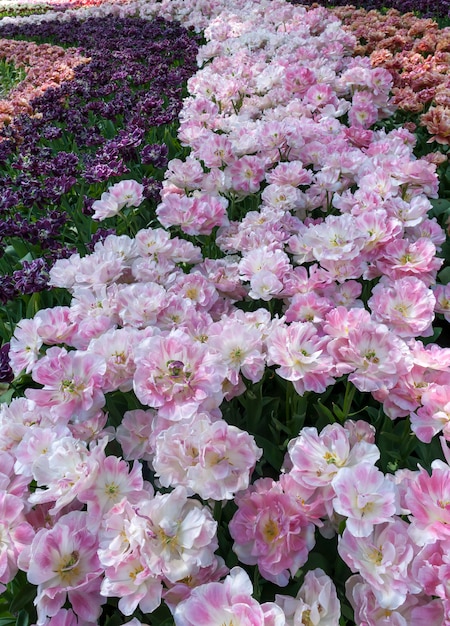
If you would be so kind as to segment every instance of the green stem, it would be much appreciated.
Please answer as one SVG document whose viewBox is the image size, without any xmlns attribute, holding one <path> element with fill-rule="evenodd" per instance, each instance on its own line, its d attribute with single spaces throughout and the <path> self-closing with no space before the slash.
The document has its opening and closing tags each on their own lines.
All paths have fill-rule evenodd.
<svg viewBox="0 0 450 626">
<path fill-rule="evenodd" d="M 343 405 L 343 415 L 344 413 L 343 422 L 347 419 L 349 415 L 351 406 L 356 392 L 356 388 L 351 382 L 347 380 L 345 393 Z"/>
</svg>

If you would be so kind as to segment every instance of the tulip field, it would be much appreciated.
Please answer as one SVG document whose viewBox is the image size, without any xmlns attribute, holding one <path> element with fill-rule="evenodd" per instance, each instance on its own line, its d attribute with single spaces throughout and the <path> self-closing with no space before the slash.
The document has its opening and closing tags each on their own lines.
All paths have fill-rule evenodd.
<svg viewBox="0 0 450 626">
<path fill-rule="evenodd" d="M 398 0 L 347 2 L 343 0 L 0 0 L 0 626 L 450 626 L 450 1 Z"/>
</svg>

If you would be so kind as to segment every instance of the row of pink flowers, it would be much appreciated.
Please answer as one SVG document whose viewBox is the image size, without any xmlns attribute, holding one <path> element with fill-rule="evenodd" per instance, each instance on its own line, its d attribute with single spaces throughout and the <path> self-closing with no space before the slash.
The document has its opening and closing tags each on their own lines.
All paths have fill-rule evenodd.
<svg viewBox="0 0 450 626">
<path fill-rule="evenodd" d="M 402 109 L 409 112 L 420 113 L 432 102 L 431 108 L 420 117 L 421 125 L 425 126 L 432 136 L 430 140 L 445 145 L 450 144 L 450 114 L 448 93 L 450 82 L 448 69 L 450 61 L 450 27 L 440 29 L 436 22 L 430 19 L 420 19 L 412 13 L 404 15 L 393 9 L 384 14 L 374 11 L 344 7 L 333 11 L 343 22 L 346 28 L 358 38 L 358 43 L 355 48 L 355 54 L 370 55 L 371 62 L 374 67 L 384 67 L 390 71 L 394 81 L 393 94 L 395 103 Z"/>
<path fill-rule="evenodd" d="M 16 86 L 10 92 L 6 98 L 0 100 L 0 126 L 11 123 L 15 117 L 22 113 L 33 115 L 31 101 L 44 93 L 47 89 L 60 87 L 62 83 L 73 78 L 75 67 L 89 62 L 89 58 L 84 57 L 74 48 L 65 49 L 48 44 L 37 44 L 33 42 L 0 39 L 0 58 L 16 66 L 26 70 L 26 77 Z"/>
<path fill-rule="evenodd" d="M 276 0 L 230 7 L 218 17 L 210 6 L 163 2 L 150 10 L 203 19 L 208 42 L 198 56 L 204 67 L 191 80 L 181 116 L 179 139 L 192 150 L 188 159 L 169 162 L 158 214 L 162 226 L 140 230 L 135 238 L 110 235 L 91 255 L 58 261 L 51 271 L 51 283 L 72 293 L 71 306 L 49 308 L 18 324 L 9 355 L 15 374 L 30 373 L 34 383 L 24 396 L 0 407 L 1 488 L 2 496 L 0 582 L 6 585 L 20 568 L 37 588 L 38 626 L 95 623 L 108 597 L 117 597 L 123 615 L 154 611 L 164 599 L 178 626 L 219 625 L 283 626 L 305 623 L 338 625 L 340 609 L 334 584 L 319 568 L 308 572 L 297 597 L 277 595 L 274 602 L 259 604 L 252 596 L 252 584 L 240 566 L 229 571 L 220 557 L 211 503 L 235 499 L 237 509 L 228 526 L 239 563 L 257 567 L 264 578 L 283 588 L 306 562 L 319 533 L 332 538 L 345 520 L 337 551 L 353 573 L 346 587 L 358 624 L 443 624 L 450 612 L 448 577 L 450 464 L 435 460 L 431 474 L 422 469 L 385 474 L 375 466 L 380 456 L 373 427 L 363 421 L 304 428 L 288 445 L 281 476 L 250 481 L 262 452 L 251 434 L 224 421 L 223 404 L 263 379 L 268 366 L 299 393 L 322 392 L 344 375 L 361 392 L 371 392 L 392 419 L 410 415 L 413 432 L 426 443 L 442 431 L 442 447 L 447 455 L 450 350 L 420 341 L 431 334 L 435 314 L 449 312 L 446 288 L 436 284 L 441 261 L 437 256 L 446 234 L 427 214 L 439 188 L 434 163 L 413 157 L 414 136 L 406 130 L 372 132 L 371 124 L 393 112 L 390 74 L 363 58 L 352 59 L 355 40 L 326 9 L 309 10 Z M 121 181 L 94 202 L 95 218 L 102 220 L 125 209 L 139 210 L 143 188 L 137 181 Z M 127 411 L 115 430 L 104 411 L 107 393 L 120 392 L 145 407 Z M 189 236 L 214 237 L 223 258 L 211 259 L 189 240 L 168 234 L 173 225 Z M 142 473 L 144 461 L 155 473 L 158 486 L 173 490 L 156 494 Z M 282 316 L 270 315 L 270 305 L 281 302 Z M 244 213 L 239 207 L 252 198 L 256 209 Z M 106 452 L 108 443 L 121 449 L 123 458 Z M 244 302 L 256 302 L 253 313 L 241 310 Z"/>
</svg>

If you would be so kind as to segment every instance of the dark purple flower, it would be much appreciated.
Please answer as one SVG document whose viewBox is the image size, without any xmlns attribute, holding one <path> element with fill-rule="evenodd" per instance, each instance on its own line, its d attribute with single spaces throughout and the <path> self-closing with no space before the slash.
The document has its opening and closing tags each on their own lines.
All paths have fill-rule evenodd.
<svg viewBox="0 0 450 626">
<path fill-rule="evenodd" d="M 31 294 L 46 289 L 49 277 L 49 268 L 46 260 L 41 257 L 30 262 L 24 260 L 22 269 L 14 271 L 12 277 L 17 292 L 24 294 Z"/>
<path fill-rule="evenodd" d="M 148 144 L 142 149 L 141 154 L 141 162 L 146 165 L 152 165 L 157 168 L 166 168 L 168 161 L 168 149 L 166 145 L 162 144 Z"/>
<path fill-rule="evenodd" d="M 9 275 L 0 276 L 0 303 L 5 304 L 16 296 L 17 292 L 15 288 L 15 284 L 13 278 Z"/>
<path fill-rule="evenodd" d="M 9 355 L 10 343 L 4 343 L 0 349 L 0 383 L 11 383 L 14 379 L 14 375 L 12 370 L 10 366 Z"/>
</svg>

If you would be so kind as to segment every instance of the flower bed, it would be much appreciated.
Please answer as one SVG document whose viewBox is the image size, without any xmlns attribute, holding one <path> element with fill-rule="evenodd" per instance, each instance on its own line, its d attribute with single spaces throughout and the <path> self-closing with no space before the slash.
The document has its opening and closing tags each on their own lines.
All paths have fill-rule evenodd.
<svg viewBox="0 0 450 626">
<path fill-rule="evenodd" d="M 0 44 L 1 48 L 0 57 L 20 68 L 26 68 L 26 75 L 22 81 L 10 91 L 7 98 L 0 100 L 0 128 L 6 124 L 12 124 L 13 118 L 23 113 L 33 115 L 34 111 L 30 102 L 44 93 L 47 89 L 60 87 L 61 83 L 74 79 L 74 68 L 81 64 L 89 62 L 90 59 L 83 57 L 73 49 L 66 50 L 56 46 L 44 45 L 40 46 L 32 42 L 1 39 Z"/>
<path fill-rule="evenodd" d="M 188 92 L 179 115 L 178 139 L 186 151 L 168 162 L 155 215 L 145 213 L 145 185 L 122 174 L 91 194 L 93 224 L 138 226 L 141 206 L 148 223 L 142 228 L 108 234 L 90 253 L 57 260 L 49 271 L 50 285 L 71 295 L 68 304 L 43 307 L 17 324 L 8 354 L 15 381 L 0 408 L 2 542 L 0 581 L 21 618 L 35 624 L 137 624 L 290 626 L 315 625 L 447 624 L 450 607 L 447 577 L 450 482 L 449 426 L 450 350 L 436 341 L 450 314 L 445 224 L 448 206 L 440 188 L 435 155 L 416 156 L 417 137 L 405 127 L 394 128 L 391 72 L 354 53 L 356 40 L 331 12 L 274 0 L 225 6 L 171 2 L 127 5 L 127 11 L 173 19 L 189 13 L 189 22 L 203 27 L 206 44 L 197 52 L 201 69 L 187 81 Z M 5 28 L 11 36 L 27 28 L 56 32 L 66 17 L 37 24 L 31 19 Z M 64 28 L 64 43 L 71 43 L 71 28 Z"/>
<path fill-rule="evenodd" d="M 149 207 L 156 203 L 167 147 L 160 148 L 158 143 L 164 136 L 166 128 L 175 120 L 181 105 L 183 83 L 194 70 L 197 45 L 193 37 L 176 25 L 157 21 L 152 22 L 131 18 L 109 18 L 80 21 L 73 17 L 70 22 L 51 21 L 29 26 L 4 24 L 2 34 L 53 40 L 69 48 L 11 40 L 2 53 L 25 64 L 33 56 L 33 67 L 28 69 L 27 78 L 12 91 L 6 105 L 11 115 L 20 107 L 28 114 L 17 117 L 0 131 L 0 159 L 4 174 L 0 184 L 1 230 L 2 244 L 10 250 L 1 263 L 0 300 L 5 303 L 24 294 L 31 294 L 47 288 L 49 267 L 56 259 L 93 245 L 103 234 L 93 228 L 89 196 L 104 191 L 106 182 L 130 172 L 142 179 Z M 142 223 L 148 218 L 143 214 Z"/>
</svg>

